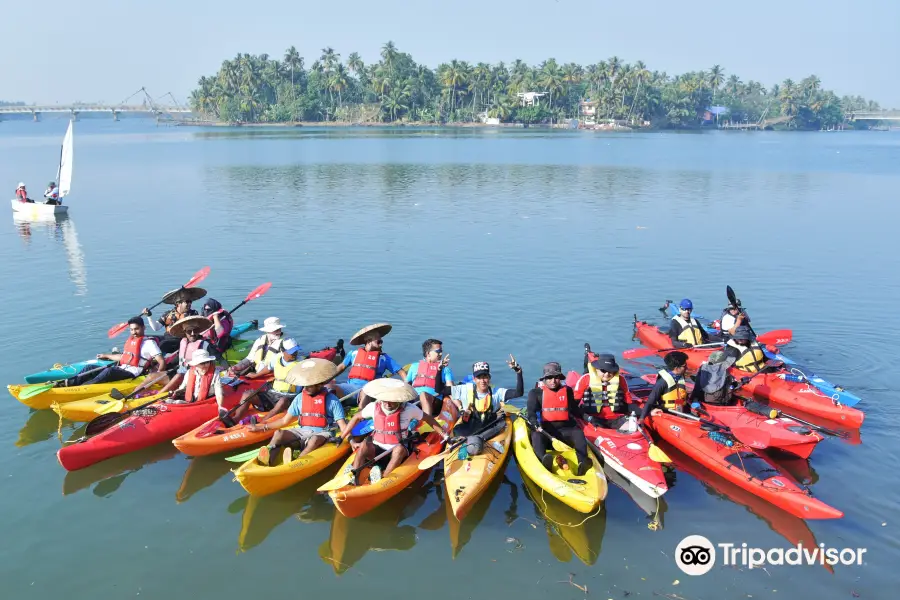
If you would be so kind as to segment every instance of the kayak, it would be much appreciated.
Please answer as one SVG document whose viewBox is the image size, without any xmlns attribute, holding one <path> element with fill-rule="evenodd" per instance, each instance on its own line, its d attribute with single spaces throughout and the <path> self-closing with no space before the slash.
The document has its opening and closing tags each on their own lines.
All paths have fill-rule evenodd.
<svg viewBox="0 0 900 600">
<path fill-rule="evenodd" d="M 490 485 L 493 480 L 501 474 L 509 453 L 512 431 L 512 424 L 509 417 L 503 417 L 506 425 L 504 430 L 484 443 L 483 453 L 462 460 L 458 459 L 458 452 L 454 451 L 444 458 L 444 482 L 447 493 L 447 500 L 453 513 L 457 520 L 462 520 Z"/>
<path fill-rule="evenodd" d="M 98 359 L 92 359 L 64 365 L 58 364 L 47 370 L 31 374 L 25 376 L 25 382 L 30 384 L 43 383 L 65 379 L 73 376 L 85 369 L 113 364 L 113 361 Z M 253 328 L 258 324 L 255 321 L 238 324 L 233 327 L 231 335 L 237 336 Z"/>
<path fill-rule="evenodd" d="M 32 386 L 15 384 L 7 386 L 9 393 L 22 403 L 32 409 L 41 410 L 49 409 L 55 404 L 61 404 L 102 395 L 108 395 L 114 387 L 124 394 L 128 394 L 144 381 L 144 375 L 135 378 L 99 384 L 65 387 L 53 387 L 29 398 L 21 398 L 19 397 Z M 48 384 L 33 384 L 37 386 L 44 386 Z"/>
<path fill-rule="evenodd" d="M 211 397 L 204 400 L 181 404 L 159 402 L 127 417 L 123 420 L 94 436 L 63 447 L 57 453 L 58 462 L 68 471 L 78 470 L 109 458 L 171 440 L 217 415 L 218 410 L 215 398 Z M 267 379 L 255 379 L 248 381 L 239 381 L 237 387 L 225 386 L 225 407 L 236 405 L 245 390 L 257 388 L 266 383 Z"/>
<path fill-rule="evenodd" d="M 445 443 L 439 433 L 430 430 L 427 424 L 420 424 L 419 439 L 414 442 L 409 456 L 388 475 L 383 477 L 375 484 L 369 482 L 369 468 L 363 469 L 358 475 L 359 486 L 348 485 L 328 492 L 339 513 L 351 518 L 360 516 L 383 504 L 409 486 L 418 478 L 428 472 L 417 469 L 419 465 L 425 458 L 438 454 Z M 437 419 L 445 426 L 449 423 L 454 423 L 458 417 L 458 412 L 449 397 L 445 397 L 441 413 Z M 355 456 L 355 452 L 347 458 L 336 477 L 346 477 L 345 472 L 352 467 Z"/>
<path fill-rule="evenodd" d="M 249 445 L 260 444 L 270 439 L 274 435 L 275 430 L 252 432 L 249 424 L 237 424 L 232 427 L 226 427 L 222 421 L 216 416 L 198 427 L 172 440 L 173 445 L 185 455 L 194 457 L 205 456 L 238 449 Z M 246 416 L 257 415 L 259 425 L 271 423 L 280 419 L 285 413 L 259 413 L 252 405 Z"/>
<path fill-rule="evenodd" d="M 538 459 L 531 444 L 530 431 L 523 418 L 517 418 L 513 426 L 514 436 L 513 440 L 515 456 L 521 470 L 545 492 L 570 507 L 582 513 L 590 513 L 596 510 L 607 495 L 607 483 L 604 472 L 593 453 L 588 453 L 593 464 L 586 474 L 580 477 L 574 475 L 578 461 L 574 450 L 554 440 L 552 453 L 562 458 L 566 468 L 561 467 L 555 459 L 553 472 L 548 471 Z"/>
<path fill-rule="evenodd" d="M 770 459 L 753 451 L 748 447 L 735 442 L 730 446 L 722 441 L 717 441 L 718 435 L 704 430 L 699 422 L 662 413 L 649 418 L 645 421 L 657 435 L 704 467 L 745 490 L 798 517 L 805 519 L 834 519 L 844 517 L 842 512 L 812 497 L 809 490 L 799 485 Z"/>
<path fill-rule="evenodd" d="M 698 415 L 709 421 L 732 429 L 734 434 L 740 437 L 742 442 L 755 449 L 767 449 L 781 452 L 802 458 L 809 458 L 819 442 L 823 440 L 824 436 L 788 417 L 772 419 L 765 413 L 769 410 L 766 406 L 750 400 L 743 399 L 741 404 L 733 406 L 720 406 L 703 403 L 702 408 L 705 414 Z M 648 383 L 655 384 L 657 377 L 656 373 L 643 376 Z M 758 442 L 753 442 L 753 434 L 758 431 L 761 435 Z"/>
<path fill-rule="evenodd" d="M 784 376 L 790 376 L 790 371 L 784 368 L 754 376 L 733 367 L 730 372 L 736 380 L 746 377 L 752 377 L 741 388 L 745 393 L 811 414 L 850 427 L 861 427 L 865 416 L 862 411 L 836 402 L 832 397 L 824 395 L 819 389 L 803 382 L 791 381 Z M 635 325 L 636 334 L 641 343 L 651 348 L 662 349 L 671 349 L 671 338 L 656 327 L 645 322 L 637 321 Z M 688 369 L 697 370 L 716 348 L 680 348 L 688 357 Z M 667 352 L 660 352 L 661 357 Z"/>
<path fill-rule="evenodd" d="M 453 560 L 457 558 L 464 547 L 471 539 L 473 534 L 485 517 L 494 499 L 499 493 L 505 477 L 495 477 L 487 487 L 477 502 L 473 503 L 464 520 L 461 521 L 455 517 L 450 502 L 444 502 L 451 547 L 451 556 Z M 510 497 L 518 498 L 518 487 L 508 479 L 506 482 L 510 489 L 515 489 L 507 497 L 506 515 L 510 515 L 509 509 Z M 503 502 L 505 494 L 501 494 L 499 502 Z M 515 500 L 511 500 L 513 508 Z M 507 523 L 511 519 L 507 517 Z"/>
<path fill-rule="evenodd" d="M 292 486 L 326 469 L 348 454 L 351 450 L 349 440 L 343 440 L 340 445 L 329 442 L 302 457 L 296 458 L 286 464 L 281 463 L 279 458 L 277 463 L 271 466 L 265 466 L 259 463 L 257 458 L 253 458 L 244 463 L 234 471 L 235 480 L 252 496 L 267 496 Z"/>
<path fill-rule="evenodd" d="M 612 428 L 600 427 L 580 420 L 576 420 L 591 448 L 603 456 L 605 465 L 615 470 L 651 498 L 658 498 L 668 490 L 661 463 L 649 459 L 649 443 L 641 432 L 624 433 Z"/>
<path fill-rule="evenodd" d="M 60 404 L 55 402 L 51 408 L 61 417 L 71 421 L 88 422 L 103 414 L 110 412 L 124 412 L 138 407 L 151 401 L 164 398 L 166 394 L 158 393 L 158 386 L 154 386 L 150 389 L 143 390 L 137 394 L 135 398 L 127 400 L 116 400 L 108 395 L 99 396 Z"/>
</svg>

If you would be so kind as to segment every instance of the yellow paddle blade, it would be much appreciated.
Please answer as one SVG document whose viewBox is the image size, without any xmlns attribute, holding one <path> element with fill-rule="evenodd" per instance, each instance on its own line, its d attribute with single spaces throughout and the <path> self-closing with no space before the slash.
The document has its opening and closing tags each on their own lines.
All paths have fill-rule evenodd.
<svg viewBox="0 0 900 600">
<path fill-rule="evenodd" d="M 446 456 L 452 451 L 450 450 L 446 450 L 438 454 L 428 457 L 419 463 L 418 470 L 425 471 L 430 469 L 437 464 L 443 461 Z"/>
<path fill-rule="evenodd" d="M 510 415 L 521 415 L 521 409 L 510 404 L 503 403 L 502 410 L 506 413 Z"/>
<path fill-rule="evenodd" d="M 663 463 L 668 463 L 672 462 L 669 456 L 662 450 L 654 444 L 650 444 L 649 448 L 648 455 L 650 459 L 656 462 Z"/>
<path fill-rule="evenodd" d="M 317 492 L 328 492 L 338 490 L 351 484 L 353 480 L 352 474 L 346 473 L 341 473 L 333 479 L 317 488 Z"/>
<path fill-rule="evenodd" d="M 118 413 L 123 411 L 125 407 L 124 401 L 120 400 L 116 400 L 108 403 L 102 406 L 99 410 L 95 411 L 98 415 L 102 415 L 112 413 Z"/>
</svg>

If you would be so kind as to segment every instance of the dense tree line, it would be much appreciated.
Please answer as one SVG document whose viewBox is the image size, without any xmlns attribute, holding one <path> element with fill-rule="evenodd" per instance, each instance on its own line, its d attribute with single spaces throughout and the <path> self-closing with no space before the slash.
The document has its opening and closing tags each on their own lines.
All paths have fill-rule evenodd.
<svg viewBox="0 0 900 600">
<path fill-rule="evenodd" d="M 389 41 L 381 49 L 379 62 L 366 65 L 356 51 L 343 58 L 330 46 L 309 66 L 293 46 L 279 60 L 266 55 L 241 54 L 224 62 L 216 75 L 201 77 L 191 96 L 192 109 L 204 115 L 227 122 L 337 121 L 342 122 L 474 122 L 487 115 L 503 122 L 537 123 L 577 118 L 582 100 L 596 102 L 596 119 L 618 120 L 632 125 L 651 124 L 664 127 L 691 127 L 701 124 L 710 106 L 725 106 L 730 110 L 719 119 L 756 122 L 762 118 L 793 117 L 786 126 L 813 130 L 836 125 L 844 121 L 844 113 L 853 110 L 879 110 L 878 104 L 859 97 L 840 97 L 821 87 L 820 79 L 813 74 L 796 83 L 789 79 L 768 89 L 757 81 L 744 82 L 718 65 L 706 70 L 675 75 L 649 70 L 643 62 L 626 63 L 616 56 L 585 67 L 574 63 L 559 64 L 551 58 L 535 66 L 517 60 L 509 64 L 470 63 L 454 59 L 433 69 L 418 63 Z M 519 93 L 542 92 L 533 105 L 523 105 Z"/>
</svg>

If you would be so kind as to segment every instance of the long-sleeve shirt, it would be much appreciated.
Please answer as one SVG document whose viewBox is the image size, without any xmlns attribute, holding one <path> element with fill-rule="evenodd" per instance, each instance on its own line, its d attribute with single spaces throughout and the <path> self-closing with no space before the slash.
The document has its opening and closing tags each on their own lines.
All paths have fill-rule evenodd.
<svg viewBox="0 0 900 600">
<path fill-rule="evenodd" d="M 643 421 L 649 414 L 653 408 L 663 408 L 662 395 L 668 390 L 668 385 L 662 377 L 658 377 L 655 384 L 650 393 L 645 403 L 640 416 L 640 420 Z"/>
<path fill-rule="evenodd" d="M 534 423 L 539 422 L 538 418 L 541 413 L 543 390 L 542 388 L 536 388 L 529 391 L 526 406 L 526 413 L 529 420 Z M 568 407 L 569 417 L 568 421 L 562 421 L 554 422 L 554 425 L 561 427 L 575 425 L 574 417 L 582 418 L 583 413 L 579 403 L 575 398 L 571 388 L 566 387 L 568 400 Z"/>
</svg>

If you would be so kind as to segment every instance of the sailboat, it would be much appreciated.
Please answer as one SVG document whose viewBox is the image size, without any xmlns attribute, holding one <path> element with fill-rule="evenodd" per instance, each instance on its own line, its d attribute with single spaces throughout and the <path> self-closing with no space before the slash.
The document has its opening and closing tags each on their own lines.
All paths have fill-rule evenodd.
<svg viewBox="0 0 900 600">
<path fill-rule="evenodd" d="M 73 169 L 73 120 L 70 120 L 62 145 L 57 177 L 60 205 L 50 205 L 38 202 L 30 203 L 21 202 L 16 199 L 11 200 L 12 210 L 19 215 L 37 218 L 68 213 L 68 205 L 61 204 L 63 199 L 70 191 Z"/>
</svg>

